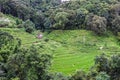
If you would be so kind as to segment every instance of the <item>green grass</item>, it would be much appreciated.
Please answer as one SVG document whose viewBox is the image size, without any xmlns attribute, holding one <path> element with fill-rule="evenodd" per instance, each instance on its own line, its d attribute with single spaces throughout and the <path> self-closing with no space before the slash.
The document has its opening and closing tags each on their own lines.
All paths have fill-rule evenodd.
<svg viewBox="0 0 120 80">
<path fill-rule="evenodd" d="M 48 35 L 49 40 L 50 39 L 58 42 L 62 45 L 57 48 L 55 48 L 53 62 L 51 69 L 51 71 L 58 72 L 63 72 L 65 74 L 70 74 L 74 72 L 79 69 L 84 69 L 82 70 L 88 71 L 93 64 L 94 66 L 94 60 L 95 56 L 96 56 L 103 53 L 110 54 L 112 54 L 120 51 L 119 49 L 120 49 L 118 44 L 117 43 L 116 37 L 111 34 L 111 33 L 106 37 L 104 36 L 100 37 L 93 34 L 92 32 L 84 30 L 73 30 L 69 31 L 70 30 L 66 31 L 55 31 Z M 100 47 L 104 47 L 103 48 L 101 51 Z"/>
<path fill-rule="evenodd" d="M 9 25 L 3 27 L 5 27 L 9 28 L 7 27 L 12 28 L 16 28 L 19 21 L 19 23 L 22 23 L 22 20 L 18 18 L 14 17 L 10 15 L 7 15 L 6 13 L 6 15 L 0 12 L 0 16 L 1 20 L 0 21 L 1 23 L 0 24 L 7 24 Z M 6 20 L 7 20 L 7 21 L 6 22 Z"/>
<path fill-rule="evenodd" d="M 13 28 L 0 28 L 0 30 L 8 32 L 16 38 L 17 38 L 21 39 L 22 45 L 22 46 L 27 47 L 28 47 L 35 44 L 37 42 L 39 42 L 39 39 L 36 38 L 36 34 L 32 34 L 26 33 L 23 29 Z"/>
<path fill-rule="evenodd" d="M 37 33 L 36 31 L 34 34 L 29 34 L 25 32 L 22 30 L 16 28 L 16 29 L 5 28 L 1 28 L 1 30 L 6 31 L 15 36 L 16 37 L 20 38 L 22 41 L 22 46 L 26 46 L 35 45 L 39 47 L 40 47 L 40 53 L 49 53 L 53 55 L 52 65 L 50 69 L 50 71 L 55 72 L 61 72 L 67 75 L 74 73 L 77 70 L 81 69 L 87 71 L 89 70 L 92 65 L 94 65 L 94 58 L 98 55 L 104 53 L 110 55 L 114 53 L 118 53 L 120 50 L 120 48 L 117 42 L 117 40 L 115 36 L 110 33 L 109 34 L 108 36 L 96 36 L 93 32 L 84 30 L 68 30 L 64 31 L 58 30 L 54 31 L 49 34 L 45 33 L 42 34 L 44 35 L 43 39 L 36 39 Z M 47 42 L 44 40 L 48 39 L 48 41 Z M 99 48 L 103 47 L 102 48 L 102 49 Z"/>
</svg>

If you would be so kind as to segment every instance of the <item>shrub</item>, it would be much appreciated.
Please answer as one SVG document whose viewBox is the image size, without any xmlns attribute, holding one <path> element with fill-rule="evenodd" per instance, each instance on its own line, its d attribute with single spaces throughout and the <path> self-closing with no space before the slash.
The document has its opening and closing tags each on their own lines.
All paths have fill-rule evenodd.
<svg viewBox="0 0 120 80">
<path fill-rule="evenodd" d="M 96 76 L 96 80 L 110 80 L 110 76 L 108 76 L 105 72 L 101 72 Z"/>
<path fill-rule="evenodd" d="M 72 79 L 75 80 L 86 80 L 87 76 L 85 72 L 83 71 L 77 71 L 73 76 L 72 74 Z"/>
<path fill-rule="evenodd" d="M 86 19 L 86 28 L 95 32 L 96 34 L 101 35 L 105 34 L 107 29 L 106 27 L 107 25 L 107 21 L 104 17 L 96 16 L 98 15 L 89 14 Z"/>
<path fill-rule="evenodd" d="M 119 80 L 120 78 L 120 55 L 119 54 L 117 55 L 113 55 L 110 57 L 107 56 L 103 54 L 102 55 L 98 57 L 97 56 L 95 60 L 96 70 L 99 72 L 105 72 L 109 75 L 111 80 Z M 103 77 L 105 77 L 104 75 Z M 108 78 L 108 80 L 109 80 L 109 79 Z"/>
<path fill-rule="evenodd" d="M 9 26 L 9 23 L 4 21 L 0 21 L 0 27 L 5 27 Z"/>
<path fill-rule="evenodd" d="M 53 74 L 48 74 L 47 78 L 49 78 L 46 80 L 70 80 L 70 77 L 66 76 L 61 73 L 55 73 Z"/>
<path fill-rule="evenodd" d="M 31 33 L 33 32 L 35 28 L 35 24 L 29 20 L 28 20 L 24 22 L 22 26 L 24 27 L 26 32 Z"/>
<path fill-rule="evenodd" d="M 55 24 L 52 26 L 56 29 L 65 29 L 65 26 L 68 21 L 68 13 L 66 12 L 59 12 L 55 15 L 54 20 L 55 18 Z"/>
<path fill-rule="evenodd" d="M 117 16 L 116 18 L 112 20 L 111 30 L 115 33 L 114 34 L 118 35 L 118 32 L 120 32 L 120 16 Z"/>
</svg>

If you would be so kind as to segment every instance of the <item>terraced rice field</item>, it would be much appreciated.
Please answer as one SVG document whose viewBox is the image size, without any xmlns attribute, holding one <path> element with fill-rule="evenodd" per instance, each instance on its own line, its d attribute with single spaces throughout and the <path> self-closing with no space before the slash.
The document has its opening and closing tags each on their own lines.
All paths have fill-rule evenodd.
<svg viewBox="0 0 120 80">
<path fill-rule="evenodd" d="M 53 56 L 52 64 L 50 70 L 50 71 L 55 72 L 61 72 L 67 75 L 74 73 L 77 70 L 84 69 L 82 70 L 88 71 L 93 64 L 94 66 L 94 60 L 97 55 L 104 53 L 110 55 L 116 53 L 118 53 L 120 50 L 120 49 L 119 45 L 115 36 L 113 36 L 110 32 L 108 36 L 101 36 L 103 37 L 97 36 L 92 32 L 84 30 L 73 30 L 59 31 L 61 30 L 51 32 L 50 34 L 44 33 L 43 34 L 43 38 L 41 39 L 36 38 L 38 32 L 32 33 L 34 34 L 29 34 L 20 29 L 6 29 L 2 28 L 1 30 L 2 30 L 6 31 L 10 33 L 16 37 L 20 38 L 22 41 L 22 46 L 28 47 L 32 45 L 39 46 L 40 48 L 40 53 L 45 53 L 54 55 Z"/>
</svg>

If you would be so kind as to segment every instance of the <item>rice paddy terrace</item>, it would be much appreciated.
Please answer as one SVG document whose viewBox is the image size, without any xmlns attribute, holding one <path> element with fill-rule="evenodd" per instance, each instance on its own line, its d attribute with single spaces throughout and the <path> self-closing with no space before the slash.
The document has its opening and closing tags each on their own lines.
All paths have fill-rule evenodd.
<svg viewBox="0 0 120 80">
<path fill-rule="evenodd" d="M 50 70 L 50 71 L 55 72 L 61 72 L 67 75 L 70 74 L 71 74 L 77 70 L 84 69 L 82 70 L 88 71 L 93 64 L 94 66 L 94 58 L 98 55 L 104 53 L 110 55 L 114 53 L 118 53 L 120 50 L 120 49 L 119 45 L 115 36 L 113 36 L 110 32 L 108 36 L 96 36 L 93 32 L 84 30 L 65 30 L 67 31 L 58 30 L 54 31 L 49 34 L 45 33 L 41 33 L 43 34 L 43 38 L 41 39 L 39 39 L 36 37 L 38 33 L 37 31 L 32 34 L 31 34 L 24 32 L 24 30 L 16 28 L 1 28 L 0 30 L 8 32 L 13 35 L 13 36 L 21 39 L 22 41 L 22 46 L 27 47 L 31 46 L 32 45 L 39 46 L 40 52 L 41 53 L 45 53 L 54 55 L 53 56 L 52 64 Z"/>
</svg>

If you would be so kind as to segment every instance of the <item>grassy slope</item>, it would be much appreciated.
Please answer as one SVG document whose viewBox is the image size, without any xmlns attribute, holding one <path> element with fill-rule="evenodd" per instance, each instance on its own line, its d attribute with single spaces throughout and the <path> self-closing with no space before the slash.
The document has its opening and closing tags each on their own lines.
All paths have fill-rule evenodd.
<svg viewBox="0 0 120 80">
<path fill-rule="evenodd" d="M 53 71 L 64 72 L 66 74 L 72 73 L 78 69 L 82 69 L 86 71 L 88 71 L 88 69 L 95 63 L 93 62 L 95 57 L 96 56 L 102 53 L 112 54 L 113 53 L 119 52 L 119 48 L 120 49 L 118 45 L 117 46 L 117 41 L 113 35 L 112 34 L 108 35 L 111 37 L 101 37 L 95 36 L 92 32 L 83 30 L 73 30 L 71 31 L 56 31 L 52 32 L 49 36 L 48 34 L 48 38 L 50 38 L 50 39 L 61 43 L 61 47 L 60 45 L 59 47 L 55 49 L 54 54 L 54 56 L 52 68 L 51 70 Z M 103 47 L 103 49 L 99 49 L 102 47 Z"/>
<path fill-rule="evenodd" d="M 53 54 L 53 61 L 51 69 L 51 71 L 56 72 L 62 72 L 65 74 L 70 74 L 77 70 L 78 69 L 82 69 L 86 71 L 94 64 L 94 60 L 95 56 L 100 54 L 103 53 L 111 54 L 114 53 L 119 52 L 119 45 L 117 45 L 117 42 L 115 38 L 116 37 L 111 34 L 109 34 L 109 37 L 101 37 L 95 36 L 92 32 L 83 30 L 59 31 L 53 31 L 52 33 L 48 34 L 44 33 L 44 35 L 43 39 L 38 39 L 36 38 L 37 34 L 37 32 L 33 34 L 29 34 L 25 32 L 23 31 L 25 30 L 15 28 L 0 28 L 0 30 L 2 30 L 8 32 L 14 36 L 20 38 L 22 41 L 22 46 L 27 47 L 31 45 L 38 45 L 40 48 L 40 53 L 48 53 Z M 3 17 L 10 20 L 10 22 L 9 27 L 15 27 L 16 25 L 16 20 L 20 20 L 16 18 L 11 16 L 7 15 L 0 14 Z M 47 42 L 44 41 L 47 39 L 49 39 L 49 41 Z M 104 49 L 99 49 L 102 47 Z"/>
<path fill-rule="evenodd" d="M 10 28 L 12 29 L 8 28 L 1 28 L 0 30 L 2 30 L 8 32 L 12 35 L 17 38 L 20 38 L 22 41 L 22 45 L 30 45 L 30 43 L 32 43 L 36 41 L 36 37 L 33 35 L 25 32 L 24 30 L 16 28 Z"/>
<path fill-rule="evenodd" d="M 109 34 L 109 37 L 101 37 L 95 36 L 92 32 L 84 30 L 80 30 L 62 31 L 53 31 L 52 33 L 48 34 L 44 33 L 44 35 L 43 39 L 37 39 L 36 37 L 36 33 L 32 34 L 25 33 L 23 30 L 15 29 L 6 28 L 2 28 L 0 29 L 8 32 L 16 37 L 20 38 L 22 41 L 22 45 L 24 46 L 37 45 L 41 47 L 41 53 L 48 53 L 53 54 L 53 59 L 52 64 L 51 71 L 56 72 L 63 72 L 65 74 L 70 74 L 74 72 L 79 69 L 84 69 L 82 70 L 88 71 L 89 68 L 94 64 L 94 60 L 95 56 L 100 54 L 103 53 L 111 54 L 114 53 L 119 52 L 120 47 L 119 46 L 115 37 L 111 34 Z M 44 41 L 47 39 L 49 39 L 49 41 L 47 42 Z M 104 49 L 100 49 L 101 46 Z"/>
</svg>

